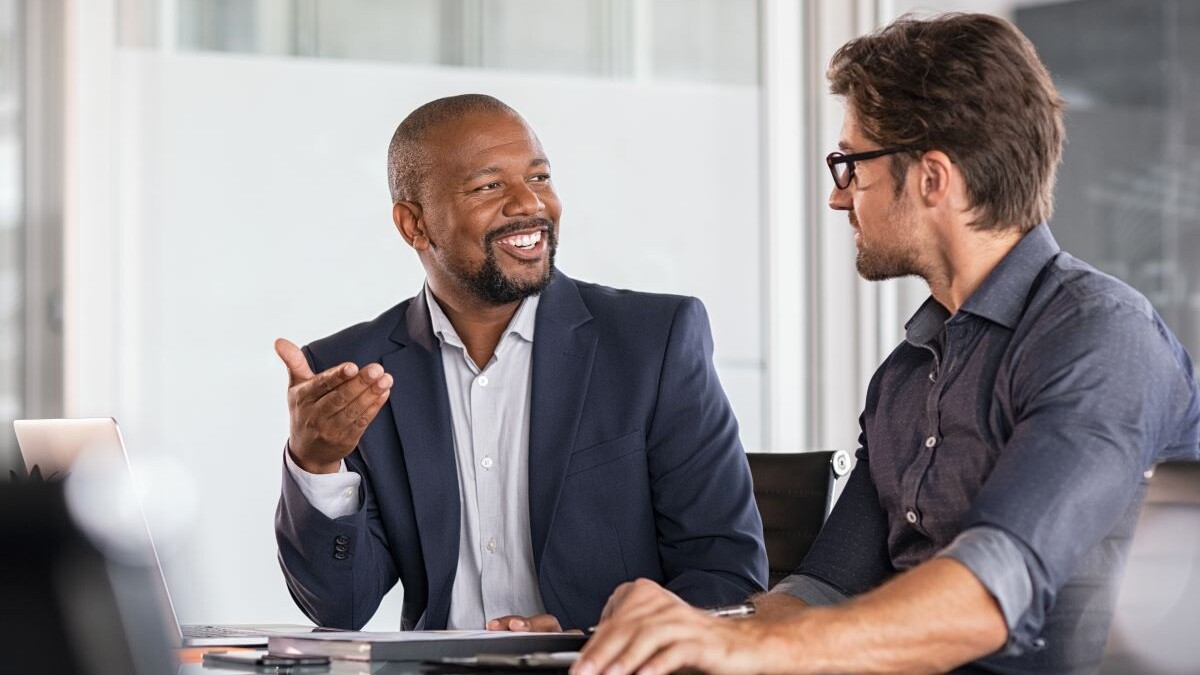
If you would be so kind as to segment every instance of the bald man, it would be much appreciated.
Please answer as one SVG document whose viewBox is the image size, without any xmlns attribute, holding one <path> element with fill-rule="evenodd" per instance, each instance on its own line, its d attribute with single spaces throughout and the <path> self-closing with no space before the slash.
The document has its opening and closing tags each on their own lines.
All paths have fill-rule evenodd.
<svg viewBox="0 0 1200 675">
<path fill-rule="evenodd" d="M 550 164 L 536 135 L 515 111 L 490 96 L 464 95 L 431 101 L 412 112 L 397 128 L 388 151 L 394 226 L 425 267 L 426 281 L 419 293 L 378 317 L 300 348 L 282 339 L 275 346 L 289 373 L 290 432 L 276 523 L 279 557 L 290 590 L 300 608 L 319 625 L 357 630 L 371 618 L 384 594 L 399 580 L 404 587 L 402 629 L 558 630 L 593 626 L 614 587 L 636 578 L 652 578 L 698 607 L 740 601 L 763 588 L 767 572 L 761 525 L 734 416 L 713 368 L 710 326 L 702 304 L 694 298 L 637 293 L 571 280 L 554 267 L 561 209 L 551 178 Z"/>
</svg>

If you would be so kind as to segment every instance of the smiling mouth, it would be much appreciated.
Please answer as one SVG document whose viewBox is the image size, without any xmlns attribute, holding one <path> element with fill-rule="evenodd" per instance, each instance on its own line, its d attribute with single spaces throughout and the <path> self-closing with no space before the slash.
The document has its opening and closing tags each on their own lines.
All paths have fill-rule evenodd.
<svg viewBox="0 0 1200 675">
<path fill-rule="evenodd" d="M 520 233 L 499 239 L 498 243 L 509 245 L 519 250 L 526 251 L 532 251 L 542 241 L 544 234 L 542 230 L 538 230 L 530 233 Z"/>
</svg>

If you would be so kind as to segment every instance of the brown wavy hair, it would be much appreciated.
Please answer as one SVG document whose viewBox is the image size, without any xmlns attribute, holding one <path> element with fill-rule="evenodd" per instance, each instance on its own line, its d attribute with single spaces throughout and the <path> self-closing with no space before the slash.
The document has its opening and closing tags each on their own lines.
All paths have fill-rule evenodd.
<svg viewBox="0 0 1200 675">
<path fill-rule="evenodd" d="M 923 149 L 944 151 L 963 173 L 971 206 L 979 212 L 971 226 L 982 230 L 1016 226 L 1025 232 L 1052 216 L 1054 183 L 1064 140 L 1063 101 L 1031 43 L 1009 21 L 986 14 L 954 13 L 923 20 L 906 15 L 878 31 L 847 42 L 832 57 L 827 73 L 832 93 L 844 98 L 856 115 L 865 137 L 884 147 L 911 144 Z M 919 152 L 893 154 L 891 167 L 899 194 L 908 168 Z"/>
</svg>

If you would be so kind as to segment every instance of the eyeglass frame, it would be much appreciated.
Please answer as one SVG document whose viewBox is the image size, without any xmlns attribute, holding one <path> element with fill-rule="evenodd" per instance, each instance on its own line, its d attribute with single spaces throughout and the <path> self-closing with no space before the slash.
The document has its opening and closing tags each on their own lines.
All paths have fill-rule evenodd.
<svg viewBox="0 0 1200 675">
<path fill-rule="evenodd" d="M 916 144 L 908 144 L 858 153 L 846 154 L 836 151 L 830 153 L 826 156 L 825 160 L 833 178 L 835 186 L 840 190 L 847 189 L 856 176 L 855 163 L 906 151 L 920 151 L 925 148 Z M 847 178 L 844 186 L 839 181 L 836 166 L 840 164 L 849 164 L 847 172 Z"/>
</svg>

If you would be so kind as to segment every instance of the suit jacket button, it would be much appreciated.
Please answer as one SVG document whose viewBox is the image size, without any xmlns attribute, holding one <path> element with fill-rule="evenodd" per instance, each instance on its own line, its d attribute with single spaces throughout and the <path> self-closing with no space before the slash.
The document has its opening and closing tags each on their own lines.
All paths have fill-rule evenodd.
<svg viewBox="0 0 1200 675">
<path fill-rule="evenodd" d="M 338 560 L 343 560 L 347 559 L 348 555 L 344 552 L 338 551 L 333 554 L 334 558 Z"/>
<path fill-rule="evenodd" d="M 335 536 L 335 543 L 342 545 L 348 544 L 349 540 L 346 536 L 342 535 Z"/>
<path fill-rule="evenodd" d="M 337 544 L 335 547 L 335 551 L 344 553 L 344 552 L 348 551 L 348 546 L 347 546 L 343 544 Z"/>
</svg>

